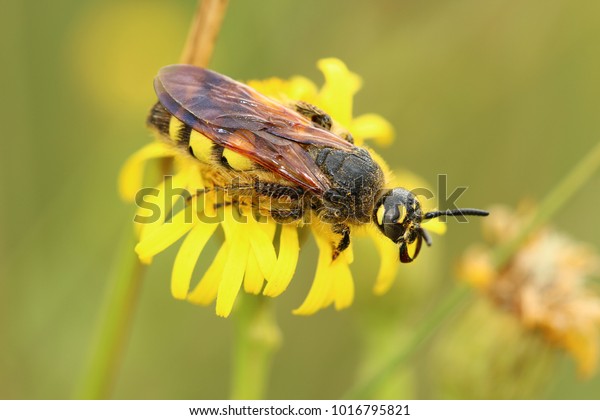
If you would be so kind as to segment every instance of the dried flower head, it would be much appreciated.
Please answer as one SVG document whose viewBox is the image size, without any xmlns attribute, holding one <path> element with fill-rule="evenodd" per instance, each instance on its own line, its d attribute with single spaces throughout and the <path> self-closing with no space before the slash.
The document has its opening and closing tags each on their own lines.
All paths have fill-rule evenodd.
<svg viewBox="0 0 600 420">
<path fill-rule="evenodd" d="M 564 349 L 574 357 L 583 375 L 590 375 L 596 370 L 598 357 L 598 328 L 600 324 L 600 297 L 589 288 L 588 279 L 599 274 L 600 258 L 588 245 L 582 244 L 550 228 L 544 228 L 533 235 L 504 267 L 497 271 L 492 263 L 492 252 L 490 247 L 479 246 L 468 250 L 462 259 L 459 268 L 460 277 L 482 291 L 499 307 L 514 314 L 525 328 L 541 332 L 549 342 Z M 484 225 L 486 235 L 492 244 L 501 244 L 516 236 L 525 217 L 501 207 L 492 210 L 493 217 L 489 218 Z"/>
</svg>

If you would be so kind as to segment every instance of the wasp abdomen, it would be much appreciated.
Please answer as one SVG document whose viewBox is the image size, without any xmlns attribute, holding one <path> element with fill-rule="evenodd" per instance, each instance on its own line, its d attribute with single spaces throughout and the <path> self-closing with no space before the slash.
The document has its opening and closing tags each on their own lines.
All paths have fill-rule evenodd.
<svg viewBox="0 0 600 420">
<path fill-rule="evenodd" d="M 226 169 L 232 169 L 238 171 L 246 171 L 256 169 L 256 165 L 249 159 L 241 155 L 213 142 L 207 137 L 183 122 L 173 115 L 161 104 L 157 103 L 152 109 L 148 118 L 148 124 L 156 129 L 160 135 L 169 140 L 177 146 L 187 151 L 191 155 L 201 162 L 208 164 L 215 164 Z"/>
</svg>

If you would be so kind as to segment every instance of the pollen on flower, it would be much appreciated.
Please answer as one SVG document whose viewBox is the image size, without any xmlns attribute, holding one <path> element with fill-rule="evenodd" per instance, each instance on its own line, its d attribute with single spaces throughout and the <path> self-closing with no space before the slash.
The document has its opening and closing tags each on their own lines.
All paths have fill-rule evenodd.
<svg viewBox="0 0 600 420">
<path fill-rule="evenodd" d="M 251 200 L 232 199 L 225 191 L 230 180 L 198 164 L 198 154 L 210 156 L 212 142 L 201 134 L 194 131 L 189 136 L 190 154 L 182 153 L 182 149 L 159 138 L 132 155 L 123 167 L 119 181 L 120 192 L 124 199 L 133 201 L 144 184 L 144 172 L 147 163 L 153 159 L 168 158 L 172 160 L 172 173 L 154 188 L 155 193 L 145 198 L 146 207 L 138 209 L 136 220 L 148 217 L 148 206 L 159 210 L 159 217 L 136 225 L 138 240 L 135 250 L 142 262 L 149 264 L 156 255 L 181 240 L 172 270 L 171 291 L 174 298 L 202 305 L 216 304 L 216 313 L 226 318 L 231 312 L 239 291 L 275 297 L 284 292 L 292 280 L 298 263 L 300 248 L 298 230 L 306 223 L 302 220 L 286 223 L 276 222 L 270 214 L 262 213 L 250 218 L 256 209 Z M 363 82 L 339 59 L 329 58 L 317 62 L 326 79 L 322 87 L 299 75 L 286 80 L 275 78 L 247 83 L 251 87 L 285 105 L 302 100 L 321 109 L 333 118 L 332 132 L 351 133 L 355 144 L 362 147 L 366 139 L 381 145 L 390 144 L 394 134 L 391 124 L 377 114 L 352 115 L 353 98 Z M 332 252 L 332 240 L 324 230 L 312 225 L 309 230 L 318 246 L 319 254 L 312 286 L 304 302 L 293 313 L 307 316 L 329 306 L 342 309 L 351 305 L 354 295 L 354 285 L 349 265 L 353 262 L 352 245 L 334 259 Z M 389 289 L 395 277 L 398 263 L 398 247 L 370 225 L 362 230 L 373 240 L 381 258 L 381 262 L 374 289 L 379 295 Z M 215 256 L 209 259 L 204 256 L 205 247 L 215 235 L 224 238 Z M 162 134 L 177 137 L 182 128 L 172 119 Z M 186 191 L 183 208 L 177 206 L 178 198 L 168 199 L 168 190 Z M 442 232 L 445 226 L 435 220 L 427 223 L 428 230 Z M 199 260 L 205 268 L 198 281 L 192 280 Z M 388 173 L 387 166 L 381 157 L 369 150 L 375 161 Z M 225 160 L 232 154 L 228 151 L 222 155 Z M 243 166 L 231 160 L 233 167 Z M 243 161 L 245 169 L 252 162 Z"/>
<path fill-rule="evenodd" d="M 510 312 L 519 319 L 524 328 L 541 332 L 548 342 L 569 352 L 577 362 L 581 374 L 588 376 L 595 372 L 599 355 L 600 297 L 589 288 L 587 282 L 590 277 L 600 274 L 600 257 L 590 248 L 548 227 L 534 234 L 499 272 L 492 265 L 491 251 L 489 247 L 478 246 L 467 251 L 459 264 L 458 273 L 460 277 L 482 291 L 499 307 Z M 524 219 L 520 216 L 500 207 L 491 211 L 493 215 L 484 225 L 490 243 L 500 244 L 511 239 Z"/>
</svg>

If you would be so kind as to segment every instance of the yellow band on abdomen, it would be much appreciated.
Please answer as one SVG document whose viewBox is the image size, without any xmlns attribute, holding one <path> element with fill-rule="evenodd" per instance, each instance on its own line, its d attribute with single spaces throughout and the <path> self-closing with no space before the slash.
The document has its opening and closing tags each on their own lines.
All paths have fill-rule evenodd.
<svg viewBox="0 0 600 420">
<path fill-rule="evenodd" d="M 169 138 L 176 143 L 179 142 L 179 131 L 183 128 L 184 124 L 184 123 L 172 115 L 169 122 Z"/>
<path fill-rule="evenodd" d="M 214 144 L 211 140 L 196 130 L 191 130 L 189 145 L 193 154 L 195 158 L 205 163 L 211 163 L 211 157 Z"/>
<path fill-rule="evenodd" d="M 227 164 L 233 169 L 239 171 L 247 171 L 255 168 L 254 162 L 248 158 L 240 154 L 226 148 L 223 152 L 223 157 L 227 160 Z"/>
</svg>

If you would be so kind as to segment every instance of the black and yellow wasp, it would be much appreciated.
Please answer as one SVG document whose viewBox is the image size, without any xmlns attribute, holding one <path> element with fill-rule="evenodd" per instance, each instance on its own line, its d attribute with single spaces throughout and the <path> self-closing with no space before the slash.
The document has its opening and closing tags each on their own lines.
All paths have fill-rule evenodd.
<svg viewBox="0 0 600 420">
<path fill-rule="evenodd" d="M 384 189 L 384 173 L 366 149 L 354 145 L 350 134 L 333 134 L 331 117 L 312 105 L 302 102 L 286 106 L 257 92 L 248 86 L 212 71 L 190 65 L 171 65 L 161 69 L 153 84 L 159 101 L 153 108 L 148 120 L 151 127 L 205 167 L 204 175 L 215 180 L 232 195 L 248 193 L 286 203 L 285 207 L 271 204 L 269 215 L 279 222 L 299 221 L 315 215 L 320 222 L 327 223 L 338 240 L 332 244 L 332 255 L 334 259 L 350 245 L 350 227 L 374 222 L 381 232 L 399 246 L 400 262 L 411 262 L 418 254 L 423 241 L 430 245 L 431 239 L 421 224 L 424 220 L 443 216 L 486 216 L 488 212 L 476 209 L 456 209 L 423 213 L 419 202 L 411 192 L 403 188 Z M 416 241 L 414 252 L 411 256 L 407 246 Z M 222 185 L 234 179 L 238 181 L 230 187 Z"/>
</svg>

